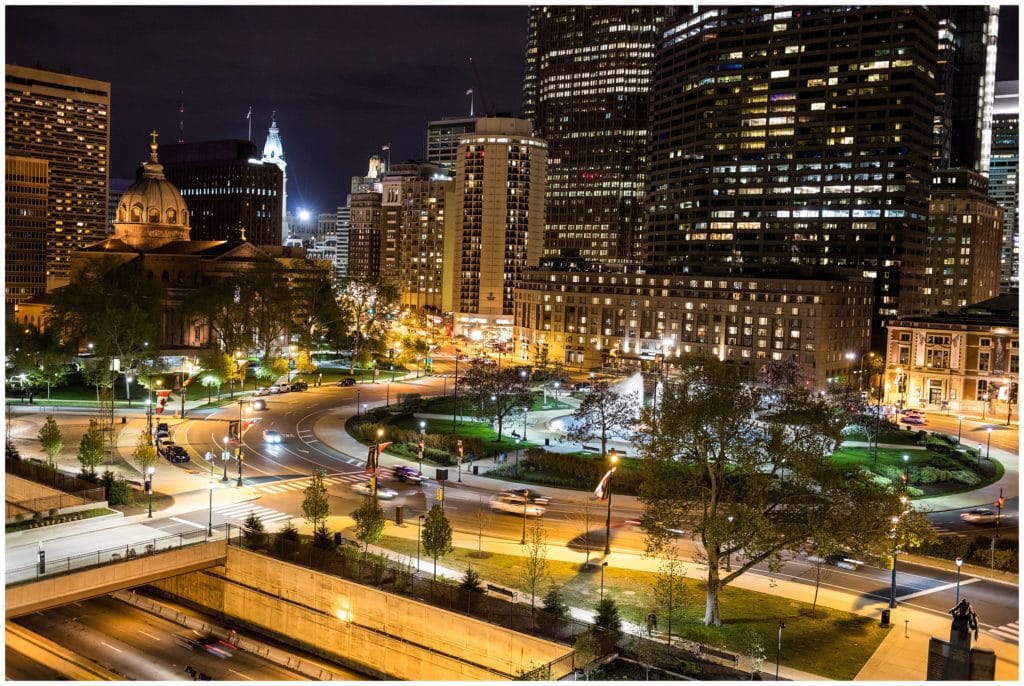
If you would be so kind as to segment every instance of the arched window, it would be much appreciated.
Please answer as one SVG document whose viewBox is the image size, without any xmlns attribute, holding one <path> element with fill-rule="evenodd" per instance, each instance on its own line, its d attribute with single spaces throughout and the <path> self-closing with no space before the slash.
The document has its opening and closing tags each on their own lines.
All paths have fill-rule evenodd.
<svg viewBox="0 0 1024 686">
<path fill-rule="evenodd" d="M 132 205 L 131 212 L 131 222 L 142 222 L 142 207 L 140 204 Z"/>
<path fill-rule="evenodd" d="M 177 214 L 175 209 L 170 208 L 166 210 L 166 223 L 171 224 L 175 224 L 177 220 Z"/>
<path fill-rule="evenodd" d="M 149 209 L 149 223 L 159 223 L 160 219 L 160 210 L 154 207 Z"/>
<path fill-rule="evenodd" d="M 117 220 L 119 223 L 126 221 L 126 207 L 124 204 L 120 204 L 117 210 Z"/>
<path fill-rule="evenodd" d="M 169 283 L 169 274 L 168 270 L 163 270 L 161 277 L 161 279 L 162 283 L 167 284 Z"/>
<path fill-rule="evenodd" d="M 189 226 L 189 215 L 188 211 L 183 209 L 181 214 L 182 216 L 182 225 L 185 226 Z"/>
</svg>

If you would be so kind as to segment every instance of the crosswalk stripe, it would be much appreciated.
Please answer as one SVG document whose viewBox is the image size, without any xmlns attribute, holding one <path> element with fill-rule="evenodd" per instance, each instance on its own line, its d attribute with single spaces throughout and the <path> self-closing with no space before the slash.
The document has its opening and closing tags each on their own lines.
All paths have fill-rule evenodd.
<svg viewBox="0 0 1024 686">
<path fill-rule="evenodd" d="M 989 630 L 989 633 L 993 634 L 1002 638 L 1015 642 L 1019 641 L 1019 634 L 1016 632 L 1010 632 L 1004 631 L 1000 628 L 999 628 Z"/>
<path fill-rule="evenodd" d="M 282 513 L 277 515 L 261 518 L 261 521 L 265 523 L 275 523 L 279 521 L 289 520 L 295 517 Z"/>
<path fill-rule="evenodd" d="M 168 517 L 173 521 L 180 523 L 189 525 L 194 527 L 203 529 L 207 528 L 206 525 L 202 525 L 186 520 L 175 517 Z"/>
</svg>

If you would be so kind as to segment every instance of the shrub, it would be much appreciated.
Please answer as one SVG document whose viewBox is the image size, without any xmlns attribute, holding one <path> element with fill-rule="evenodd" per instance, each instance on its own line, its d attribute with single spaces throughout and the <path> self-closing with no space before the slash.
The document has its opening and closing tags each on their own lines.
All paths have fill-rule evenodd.
<svg viewBox="0 0 1024 686">
<path fill-rule="evenodd" d="M 964 469 L 960 469 L 952 472 L 951 474 L 952 480 L 967 486 L 973 486 L 981 483 L 982 479 L 979 475 L 972 471 Z"/>
<path fill-rule="evenodd" d="M 114 475 L 111 471 L 107 470 L 102 475 L 100 479 L 105 491 L 105 498 L 111 506 L 124 505 L 131 505 L 134 501 L 134 494 L 132 488 L 123 475 Z"/>
</svg>

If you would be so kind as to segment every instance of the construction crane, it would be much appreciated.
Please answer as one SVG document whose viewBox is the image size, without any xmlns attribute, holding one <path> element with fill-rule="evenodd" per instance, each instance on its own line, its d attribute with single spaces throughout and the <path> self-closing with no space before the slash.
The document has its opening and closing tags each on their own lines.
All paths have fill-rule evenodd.
<svg viewBox="0 0 1024 686">
<path fill-rule="evenodd" d="M 484 112 L 482 113 L 485 115 L 493 114 L 494 110 L 486 96 L 482 88 L 482 84 L 475 60 L 472 56 L 469 59 L 473 69 L 475 86 L 476 88 L 474 92 L 479 95 Z"/>
</svg>

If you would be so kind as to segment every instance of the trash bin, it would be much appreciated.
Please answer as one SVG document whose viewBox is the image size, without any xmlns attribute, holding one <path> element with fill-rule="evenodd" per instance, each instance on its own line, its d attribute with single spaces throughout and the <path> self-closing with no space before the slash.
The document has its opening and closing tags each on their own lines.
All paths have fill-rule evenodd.
<svg viewBox="0 0 1024 686">
<path fill-rule="evenodd" d="M 479 473 L 479 466 L 475 464 L 472 468 L 472 474 L 474 475 L 478 475 Z"/>
<path fill-rule="evenodd" d="M 545 446 L 550 446 L 550 438 L 546 437 L 545 440 Z"/>
<path fill-rule="evenodd" d="M 403 525 L 404 519 L 404 506 L 396 506 L 395 511 L 395 521 L 396 525 Z"/>
<path fill-rule="evenodd" d="M 890 627 L 890 622 L 891 610 L 887 608 L 881 611 L 881 627 Z"/>
<path fill-rule="evenodd" d="M 338 546 L 342 545 L 343 541 L 341 532 L 334 532 L 334 543 L 337 547 Z"/>
<path fill-rule="evenodd" d="M 126 424 L 127 418 L 124 416 L 121 417 L 121 422 L 122 424 Z"/>
</svg>

